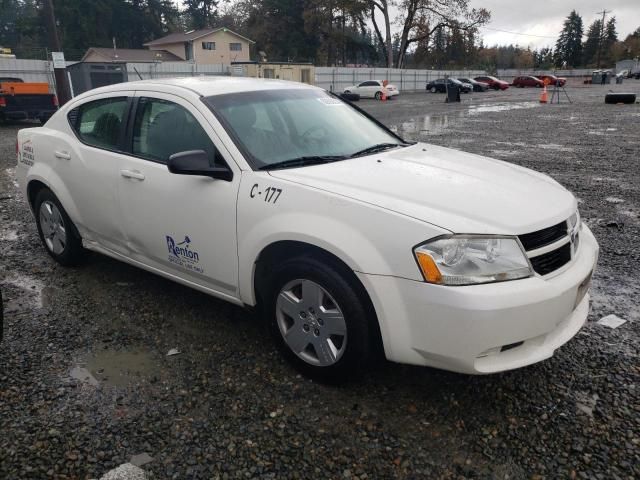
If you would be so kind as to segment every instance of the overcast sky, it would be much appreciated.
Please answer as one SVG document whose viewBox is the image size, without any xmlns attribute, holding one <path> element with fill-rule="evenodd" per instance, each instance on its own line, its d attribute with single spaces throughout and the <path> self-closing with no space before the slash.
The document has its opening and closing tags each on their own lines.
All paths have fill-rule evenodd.
<svg viewBox="0 0 640 480">
<path fill-rule="evenodd" d="M 626 36 L 640 26 L 640 0 L 540 0 L 532 2 L 513 0 L 471 0 L 471 4 L 476 8 L 483 7 L 491 11 L 491 22 L 481 31 L 486 45 L 503 44 L 518 44 L 535 48 L 554 45 L 565 19 L 573 8 L 582 16 L 585 32 L 588 27 L 596 18 L 600 17 L 597 12 L 602 12 L 603 7 L 612 12 L 607 14 L 607 18 L 615 15 L 619 38 L 623 40 Z M 495 31 L 489 29 L 496 29 L 532 35 L 539 35 L 540 37 L 513 34 Z"/>
<path fill-rule="evenodd" d="M 588 27 L 595 19 L 601 17 L 597 14 L 605 8 L 610 11 L 606 17 L 616 16 L 618 36 L 622 40 L 640 25 L 640 0 L 513 0 L 471 0 L 471 5 L 477 8 L 484 7 L 491 11 L 491 20 L 486 28 L 480 29 L 486 46 L 498 44 L 518 44 L 524 47 L 529 46 L 533 49 L 549 46 L 553 47 L 566 18 L 573 8 L 582 16 L 585 33 Z M 398 11 L 394 9 L 392 20 L 396 17 Z M 516 34 L 496 31 L 505 30 Z M 175 3 L 182 3 L 181 0 L 174 0 Z M 379 25 L 383 25 L 381 17 Z M 400 30 L 394 25 L 395 31 Z"/>
</svg>

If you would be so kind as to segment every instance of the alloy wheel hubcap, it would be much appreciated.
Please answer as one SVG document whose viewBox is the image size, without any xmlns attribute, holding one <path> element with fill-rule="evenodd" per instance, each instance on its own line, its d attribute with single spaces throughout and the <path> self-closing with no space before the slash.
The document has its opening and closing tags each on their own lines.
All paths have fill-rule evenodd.
<svg viewBox="0 0 640 480">
<path fill-rule="evenodd" d="M 61 254 L 65 249 L 67 241 L 66 230 L 62 216 L 56 205 L 49 201 L 45 201 L 41 204 L 39 214 L 40 224 L 45 244 L 50 251 L 57 255 Z"/>
<path fill-rule="evenodd" d="M 324 367 L 333 365 L 340 359 L 346 349 L 347 335 L 347 329 L 343 313 L 334 299 L 323 287 L 312 281 L 305 279 L 297 279 L 286 284 L 281 290 L 278 296 L 276 306 L 276 316 L 279 329 L 288 347 L 300 358 L 311 365 Z"/>
</svg>

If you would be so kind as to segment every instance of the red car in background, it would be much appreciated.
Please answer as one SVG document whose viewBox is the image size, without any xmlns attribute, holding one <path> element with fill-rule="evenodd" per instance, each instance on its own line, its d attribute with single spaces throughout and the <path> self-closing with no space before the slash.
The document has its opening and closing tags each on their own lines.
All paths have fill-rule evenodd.
<svg viewBox="0 0 640 480">
<path fill-rule="evenodd" d="M 533 76 L 519 76 L 514 78 L 512 85 L 515 87 L 523 88 L 526 87 L 538 87 L 540 88 L 544 86 L 544 82 L 538 78 Z"/>
<path fill-rule="evenodd" d="M 498 79 L 492 76 L 479 76 L 474 78 L 474 80 L 488 84 L 490 88 L 497 90 L 505 90 L 509 88 L 509 83 Z"/>
<path fill-rule="evenodd" d="M 557 77 L 554 75 L 537 75 L 537 79 L 538 78 L 543 81 L 546 85 L 551 86 L 556 85 L 557 80 L 559 82 L 558 86 L 563 86 L 567 83 L 567 79 L 563 77 Z"/>
</svg>

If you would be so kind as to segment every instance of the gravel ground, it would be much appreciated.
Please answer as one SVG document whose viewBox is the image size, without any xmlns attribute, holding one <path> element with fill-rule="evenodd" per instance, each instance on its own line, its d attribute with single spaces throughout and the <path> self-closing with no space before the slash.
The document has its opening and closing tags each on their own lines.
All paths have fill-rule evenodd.
<svg viewBox="0 0 640 480">
<path fill-rule="evenodd" d="M 17 192 L 13 178 L 16 125 L 0 126 L 0 281 L 5 301 L 5 336 L 0 349 L 0 478 L 19 479 L 59 478 L 76 479 L 95 478 L 145 452 L 153 458 L 142 467 L 154 478 L 444 478 L 548 478 L 640 479 L 640 327 L 638 253 L 640 201 L 640 105 L 604 105 L 602 87 L 567 89 L 575 103 L 540 106 L 534 89 L 464 95 L 462 104 L 443 104 L 443 94 L 406 94 L 390 102 L 361 101 L 360 105 L 406 137 L 496 157 L 550 174 L 579 196 L 582 214 L 601 244 L 601 260 L 592 286 L 593 304 L 588 325 L 550 360 L 519 370 L 480 378 L 387 363 L 357 382 L 340 388 L 321 386 L 297 375 L 275 352 L 258 320 L 240 309 L 106 257 L 91 255 L 84 267 L 68 269 L 57 266 L 40 246 L 31 214 Z M 594 322 L 611 312 L 628 321 L 613 331 Z M 640 82 L 632 82 L 611 89 L 640 91 Z M 182 351 L 176 356 L 165 356 L 172 347 Z"/>
</svg>

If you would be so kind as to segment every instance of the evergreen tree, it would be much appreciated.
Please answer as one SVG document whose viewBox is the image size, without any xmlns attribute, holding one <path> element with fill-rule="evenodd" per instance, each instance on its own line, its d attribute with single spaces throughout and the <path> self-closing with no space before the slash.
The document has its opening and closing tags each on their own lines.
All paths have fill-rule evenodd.
<svg viewBox="0 0 640 480">
<path fill-rule="evenodd" d="M 562 30 L 556 44 L 556 66 L 563 66 L 565 61 L 569 66 L 579 66 L 582 62 L 582 47 L 583 25 L 582 18 L 574 9 L 566 19 Z"/>
<path fill-rule="evenodd" d="M 587 38 L 583 46 L 583 65 L 588 65 L 595 64 L 597 52 L 599 47 L 602 31 L 602 23 L 601 19 L 596 19 L 589 27 L 587 33 Z"/>
<path fill-rule="evenodd" d="M 192 29 L 199 29 L 211 27 L 216 19 L 217 14 L 218 0 L 184 0 L 184 5 L 185 7 L 184 14 L 187 18 L 186 22 L 188 27 Z"/>
</svg>

